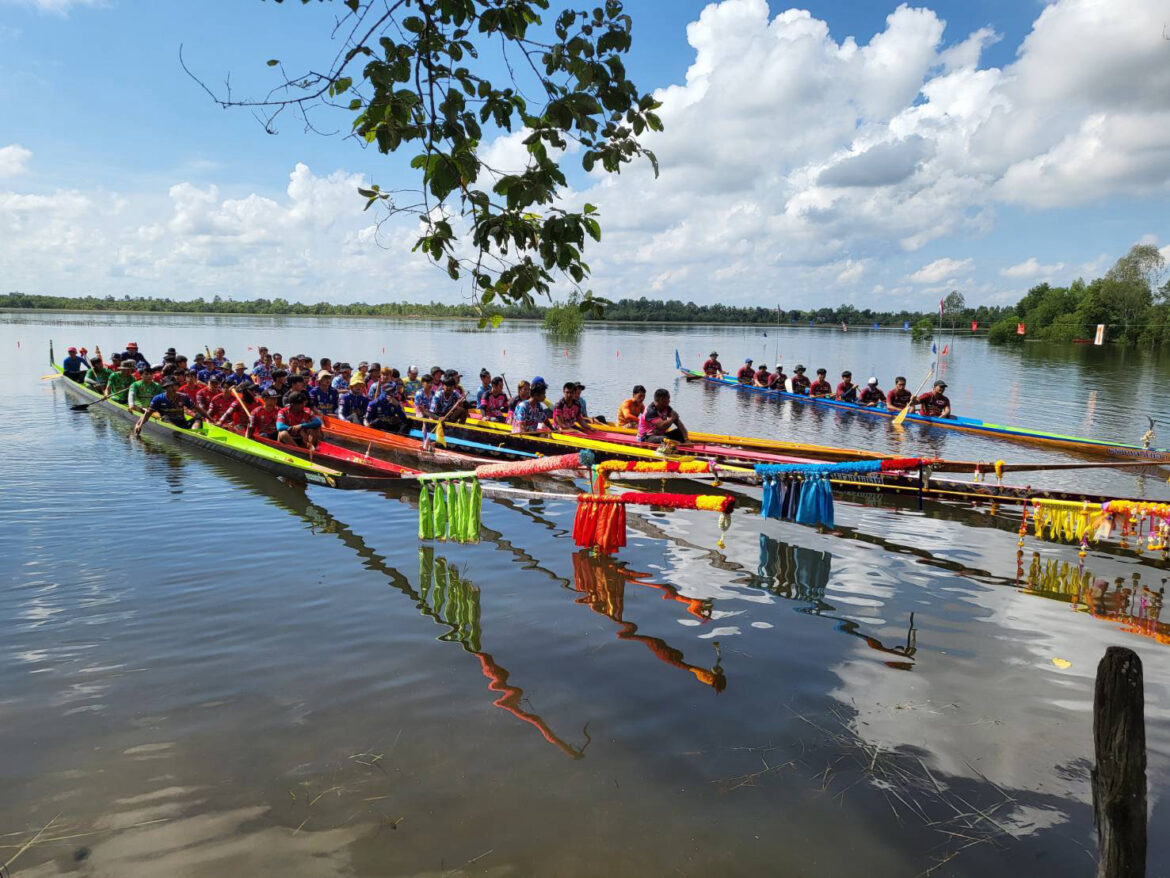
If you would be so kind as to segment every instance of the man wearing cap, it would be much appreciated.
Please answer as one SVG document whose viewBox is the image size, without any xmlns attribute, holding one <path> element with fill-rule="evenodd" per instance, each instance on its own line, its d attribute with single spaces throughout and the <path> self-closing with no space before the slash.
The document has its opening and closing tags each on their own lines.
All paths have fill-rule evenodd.
<svg viewBox="0 0 1170 878">
<path fill-rule="evenodd" d="M 332 385 L 332 374 L 326 370 L 321 370 L 317 375 L 317 384 L 309 392 L 310 402 L 313 408 L 323 415 L 335 415 L 338 409 L 340 394 Z"/>
<path fill-rule="evenodd" d="M 126 350 L 122 354 L 122 359 L 130 359 L 137 363 L 147 363 L 146 358 L 140 353 L 136 342 L 131 342 L 127 344 Z"/>
<path fill-rule="evenodd" d="M 70 346 L 67 350 L 67 356 L 63 359 L 62 368 L 64 376 L 77 383 L 83 383 L 85 372 L 89 368 L 89 364 L 86 359 L 78 355 L 78 349 L 74 346 Z"/>
<path fill-rule="evenodd" d="M 703 363 L 702 370 L 705 376 L 711 378 L 723 378 L 723 368 L 719 360 L 717 351 L 712 351 L 707 360 Z"/>
<path fill-rule="evenodd" d="M 139 436 L 144 425 L 154 414 L 158 414 L 162 420 L 184 429 L 201 429 L 203 419 L 207 417 L 207 413 L 202 410 L 186 395 L 179 392 L 177 380 L 169 376 L 162 382 L 163 391 L 152 398 L 133 429 L 133 436 Z M 188 420 L 186 413 L 187 409 L 197 412 L 197 417 L 193 420 Z"/>
<path fill-rule="evenodd" d="M 322 420 L 306 407 L 307 395 L 303 390 L 295 390 L 286 397 L 286 405 L 278 411 L 276 428 L 278 441 L 282 443 L 296 445 L 313 450 L 321 438 Z"/>
<path fill-rule="evenodd" d="M 809 395 L 811 383 L 805 373 L 807 368 L 802 364 L 798 364 L 794 369 L 794 373 L 791 379 L 790 393 L 800 395 Z"/>
<path fill-rule="evenodd" d="M 897 376 L 895 379 L 895 387 L 887 393 L 887 407 L 892 410 L 900 411 L 908 405 L 911 405 L 911 411 L 913 411 L 914 400 L 913 395 L 906 386 L 907 379 L 903 376 Z"/>
<path fill-rule="evenodd" d="M 925 393 L 918 397 L 917 402 L 922 414 L 930 417 L 941 418 L 952 418 L 950 400 L 945 394 L 948 384 L 941 379 L 935 381 L 931 392 Z"/>
<path fill-rule="evenodd" d="M 422 383 L 419 377 L 419 371 L 417 366 L 412 364 L 408 368 L 407 375 L 404 384 L 404 394 L 406 399 L 413 399 L 415 395 L 422 387 Z"/>
<path fill-rule="evenodd" d="M 249 425 L 246 432 L 247 436 L 257 435 L 267 439 L 274 440 L 278 439 L 277 424 L 279 412 L 277 392 L 270 389 L 261 393 L 261 403 L 252 409 L 249 416 Z"/>
<path fill-rule="evenodd" d="M 755 372 L 752 358 L 746 358 L 743 366 L 737 373 L 737 379 L 740 384 L 751 384 L 753 380 Z"/>
<path fill-rule="evenodd" d="M 772 376 L 769 372 L 766 364 L 760 364 L 757 369 L 753 377 L 752 384 L 757 387 L 766 388 L 770 386 Z"/>
<path fill-rule="evenodd" d="M 123 360 L 117 370 L 112 372 L 107 380 L 104 391 L 105 397 L 119 403 L 126 403 L 130 386 L 134 383 L 134 362 L 130 360 Z"/>
<path fill-rule="evenodd" d="M 782 364 L 778 363 L 775 371 L 772 375 L 770 385 L 770 389 L 782 391 L 787 391 L 788 387 L 788 376 L 784 373 Z"/>
<path fill-rule="evenodd" d="M 856 403 L 858 396 L 858 388 L 852 381 L 852 373 L 848 370 L 844 370 L 841 375 L 841 380 L 836 389 L 835 398 L 840 401 Z"/>
<path fill-rule="evenodd" d="M 105 367 L 101 356 L 95 354 L 90 361 L 90 367 L 83 378 L 85 386 L 93 390 L 104 391 L 105 386 L 107 381 L 110 376 L 110 370 Z"/>
<path fill-rule="evenodd" d="M 449 373 L 443 376 L 441 388 L 432 395 L 430 406 L 430 414 L 441 423 L 457 423 L 466 419 L 468 414 L 467 401 L 457 390 L 457 379 L 455 375 Z"/>
<path fill-rule="evenodd" d="M 831 396 L 833 392 L 833 388 L 827 380 L 827 371 L 824 367 L 817 369 L 817 380 L 810 385 L 809 390 L 809 395 L 813 397 L 826 397 Z"/>
<path fill-rule="evenodd" d="M 349 387 L 339 396 L 339 403 L 338 414 L 341 419 L 354 423 L 361 424 L 364 420 L 369 403 L 369 399 L 365 393 L 365 385 L 358 376 L 353 375 Z"/>
<path fill-rule="evenodd" d="M 236 361 L 233 366 L 233 372 L 226 377 L 224 383 L 229 387 L 238 385 L 250 380 L 246 372 L 246 367 L 244 361 Z"/>
<path fill-rule="evenodd" d="M 868 381 L 867 386 L 861 390 L 858 399 L 859 404 L 869 407 L 875 407 L 884 406 L 886 399 L 886 395 L 878 386 L 879 382 L 877 377 L 871 376 Z"/>
</svg>

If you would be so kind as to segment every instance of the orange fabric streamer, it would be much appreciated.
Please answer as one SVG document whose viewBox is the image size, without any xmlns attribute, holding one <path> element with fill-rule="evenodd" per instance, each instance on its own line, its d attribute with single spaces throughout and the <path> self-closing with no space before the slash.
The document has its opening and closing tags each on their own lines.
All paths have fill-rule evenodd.
<svg viewBox="0 0 1170 878">
<path fill-rule="evenodd" d="M 625 504 L 621 497 L 595 494 L 584 494 L 577 497 L 578 506 L 574 522 L 573 535 L 576 545 L 584 547 L 594 548 L 605 554 L 611 554 L 626 544 L 626 523 Z"/>
</svg>

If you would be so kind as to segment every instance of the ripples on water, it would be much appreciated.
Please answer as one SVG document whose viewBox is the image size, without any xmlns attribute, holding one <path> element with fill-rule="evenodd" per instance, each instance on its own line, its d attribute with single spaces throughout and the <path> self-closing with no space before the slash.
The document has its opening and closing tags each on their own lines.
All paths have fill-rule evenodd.
<svg viewBox="0 0 1170 878">
<path fill-rule="evenodd" d="M 734 350 L 763 340 L 745 330 L 697 333 L 645 347 L 630 330 L 591 335 L 567 357 L 526 328 L 485 336 L 363 323 L 163 319 L 147 330 L 124 318 L 82 318 L 48 327 L 40 317 L 0 324 L 0 338 L 14 353 L 20 379 L 5 400 L 9 443 L 0 465 L 0 540 L 7 587 L 0 591 L 0 785 L 0 863 L 55 816 L 41 840 L 15 863 L 13 874 L 217 875 L 664 874 L 853 873 L 861 860 L 876 874 L 916 874 L 946 860 L 941 874 L 1087 874 L 1093 848 L 1087 774 L 1094 666 L 1108 644 L 1129 644 L 1145 658 L 1153 827 L 1167 824 L 1162 800 L 1170 748 L 1165 630 L 1149 620 L 1165 564 L 1136 554 L 1092 550 L 1081 568 L 1074 549 L 1030 540 L 1018 554 L 1014 528 L 961 508 L 925 511 L 887 499 L 838 503 L 839 536 L 739 514 L 721 552 L 712 518 L 683 512 L 631 516 L 630 544 L 617 559 L 595 559 L 571 545 L 572 504 L 487 502 L 483 544 L 419 546 L 411 491 L 385 497 L 293 488 L 237 465 L 127 439 L 127 427 L 95 414 L 74 414 L 52 382 L 39 382 L 46 337 L 157 347 L 272 341 L 316 351 L 324 337 L 350 349 L 400 346 L 424 366 L 465 350 L 464 371 L 503 359 L 511 375 L 581 373 L 595 408 L 612 409 L 630 376 L 674 387 L 668 348 Z M 678 386 L 679 403 L 693 426 L 786 424 L 809 441 L 889 442 L 889 434 L 815 413 L 739 403 L 730 393 Z M 1082 365 L 971 349 L 947 376 L 980 361 L 989 381 L 1024 363 L 1038 379 L 1068 387 Z M 1029 403 L 1027 389 L 989 396 L 979 415 L 1069 429 L 1077 397 L 1050 407 L 1055 422 L 1004 415 Z M 955 457 L 988 452 L 976 440 L 909 436 Z M 1093 417 L 1128 426 L 1141 413 L 1100 397 Z M 922 353 L 889 345 L 892 367 L 911 374 Z M 1091 474 L 1102 489 L 1134 489 L 1137 476 Z M 879 353 L 871 339 L 850 352 L 855 373 Z M 1151 832 L 1151 864 L 1170 855 L 1165 833 Z M 820 350 L 832 362 L 844 340 L 826 335 Z M 1136 371 L 1135 386 L 1157 396 L 1152 374 Z"/>
</svg>

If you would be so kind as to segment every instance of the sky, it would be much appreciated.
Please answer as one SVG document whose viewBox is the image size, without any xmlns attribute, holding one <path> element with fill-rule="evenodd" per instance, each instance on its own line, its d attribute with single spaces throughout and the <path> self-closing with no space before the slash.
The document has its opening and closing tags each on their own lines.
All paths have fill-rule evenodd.
<svg viewBox="0 0 1170 878">
<path fill-rule="evenodd" d="M 873 0 L 826 0 L 799 7 L 763 0 L 626 0 L 634 25 L 630 77 L 660 100 L 665 131 L 644 138 L 662 165 L 656 180 L 645 163 L 614 175 L 584 172 L 571 152 L 565 204 L 594 203 L 600 210 L 604 239 L 585 251 L 596 295 L 801 308 L 836 306 L 932 310 L 940 297 L 957 288 L 971 304 L 1012 304 L 1034 284 L 1097 277 L 1136 242 L 1154 243 L 1170 258 L 1170 2 L 1166 0 L 931 0 L 912 6 Z M 355 190 L 370 183 L 398 189 L 412 182 L 406 159 L 378 154 L 339 134 L 350 126 L 345 114 L 315 117 L 315 133 L 288 116 L 271 135 L 245 110 L 222 110 L 184 71 L 179 57 L 213 89 L 256 96 L 275 83 L 265 60 L 277 57 L 291 69 L 322 67 L 337 50 L 329 35 L 338 4 L 248 0 L 0 0 L 0 290 L 63 295 L 277 297 L 306 302 L 465 301 L 470 290 L 410 251 L 418 226 L 402 221 L 379 225 Z M 483 147 L 494 163 L 520 168 L 522 133 L 498 135 Z"/>
</svg>

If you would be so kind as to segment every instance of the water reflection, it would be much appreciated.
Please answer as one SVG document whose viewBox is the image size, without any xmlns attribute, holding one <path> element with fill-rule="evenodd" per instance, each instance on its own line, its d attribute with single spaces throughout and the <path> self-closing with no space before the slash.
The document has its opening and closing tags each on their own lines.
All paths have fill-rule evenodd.
<svg viewBox="0 0 1170 878">
<path fill-rule="evenodd" d="M 778 597 L 809 604 L 796 612 L 833 619 L 837 622 L 834 630 L 862 639 L 873 649 L 899 658 L 883 662 L 890 667 L 901 670 L 911 670 L 914 666 L 913 658 L 917 650 L 914 614 L 910 614 L 905 643 L 889 647 L 877 638 L 864 632 L 857 621 L 836 616 L 837 608 L 825 599 L 831 571 L 831 554 L 785 543 L 761 533 L 759 537 L 760 552 L 758 569 L 750 583 Z"/>
</svg>

